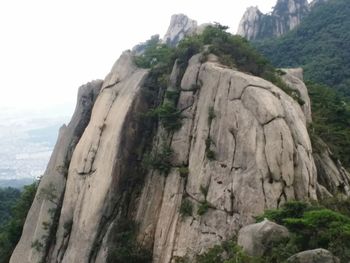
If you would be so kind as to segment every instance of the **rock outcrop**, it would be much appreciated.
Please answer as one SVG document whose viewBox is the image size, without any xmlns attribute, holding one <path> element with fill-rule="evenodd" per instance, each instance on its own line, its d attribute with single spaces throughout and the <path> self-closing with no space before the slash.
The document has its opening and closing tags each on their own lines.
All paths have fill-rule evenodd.
<svg viewBox="0 0 350 263">
<path fill-rule="evenodd" d="M 49 256 L 50 262 L 89 262 L 98 256 L 94 253 L 99 253 L 98 258 L 104 262 L 106 256 L 103 251 L 99 251 L 97 241 L 102 242 L 111 223 L 115 212 L 115 207 L 118 203 L 115 198 L 120 194 L 122 183 L 129 170 L 128 164 L 140 129 L 137 114 L 144 111 L 145 104 L 141 96 L 141 87 L 147 75 L 147 70 L 139 69 L 134 66 L 130 52 L 125 52 L 113 67 L 111 72 L 105 79 L 100 93 L 96 101 L 91 115 L 91 119 L 76 147 L 70 163 L 65 193 L 56 234 L 56 242 L 52 248 Z M 71 225 L 69 232 L 66 228 L 67 224 Z"/>
<path fill-rule="evenodd" d="M 102 81 L 98 80 L 82 86 L 79 89 L 76 109 L 69 124 L 60 128 L 58 139 L 49 162 L 46 170 L 42 178 L 34 201 L 28 214 L 23 230 L 22 236 L 15 250 L 12 255 L 10 262 L 18 263 L 33 262 L 39 262 L 44 255 L 43 247 L 54 230 L 54 221 L 59 214 L 61 208 L 61 204 L 65 189 L 69 164 L 76 146 L 90 120 L 92 108 L 98 95 L 102 85 Z"/>
<path fill-rule="evenodd" d="M 284 239 L 289 237 L 289 233 L 288 229 L 284 227 L 265 219 L 265 220 L 259 223 L 250 225 L 244 227 L 239 231 L 238 238 L 238 245 L 242 247 L 243 251 L 245 251 L 248 255 L 256 257 L 263 256 L 266 251 L 271 248 L 272 245 Z"/>
<path fill-rule="evenodd" d="M 314 152 L 314 156 L 316 167 L 317 167 L 318 181 L 321 187 L 318 194 L 320 199 L 328 198 L 332 195 L 342 194 L 345 196 L 350 196 L 350 175 L 346 169 L 342 165 L 339 160 L 336 159 L 329 148 L 326 143 L 319 138 L 317 138 L 317 143 L 320 149 Z"/>
<path fill-rule="evenodd" d="M 255 222 L 254 217 L 261 214 L 267 209 L 277 208 L 289 200 L 317 200 L 318 192 L 333 194 L 333 189 L 326 188 L 332 183 L 322 183 L 318 177 L 307 126 L 311 119 L 310 103 L 300 70 L 285 70 L 284 81 L 306 102 L 302 106 L 278 87 L 264 79 L 244 73 L 220 64 L 214 55 L 209 54 L 206 62 L 202 54 L 194 55 L 182 69 L 176 60 L 167 87 L 168 93 L 180 96 L 174 105 L 176 110 L 181 113 L 181 128 L 170 132 L 158 122 L 147 119 L 149 108 L 162 102 L 169 103 L 169 98 L 164 98 L 164 89 L 154 86 L 155 72 L 139 68 L 134 64 L 132 51 L 123 53 L 103 82 L 96 81 L 82 87 L 79 93 L 77 109 L 69 125 L 61 129 L 59 138 L 46 172 L 40 184 L 38 193 L 27 218 L 22 237 L 11 258 L 11 263 L 47 262 L 64 263 L 78 262 L 87 263 L 100 263 L 111 262 L 119 230 L 134 223 L 138 245 L 151 251 L 154 263 L 169 263 L 181 257 L 192 259 L 214 245 L 234 237 L 241 228 Z M 154 152 L 161 156 L 163 150 L 167 148 L 166 173 L 155 166 L 146 166 L 146 161 Z M 169 33 L 170 44 L 176 44 L 188 31 L 178 30 L 176 34 Z M 277 228 L 264 221 L 261 230 L 269 236 Z M 191 33 L 193 22 L 188 21 L 184 25 Z M 159 93 L 150 95 L 150 86 Z M 184 205 L 189 209 L 183 213 Z"/>
<path fill-rule="evenodd" d="M 203 31 L 210 23 L 206 23 L 199 25 L 198 25 L 197 21 L 191 19 L 186 16 L 187 15 L 181 14 L 176 14 L 171 17 L 171 19 L 170 24 L 165 35 L 164 36 L 162 40 L 163 43 L 173 47 L 177 45 L 183 38 L 197 34 L 201 34 Z"/>
<path fill-rule="evenodd" d="M 281 90 L 265 80 L 226 68 L 214 62 L 200 63 L 199 57 L 195 56 L 191 60 L 181 83 L 181 91 L 178 106 L 185 118 L 181 129 L 173 135 L 170 144 L 174 152 L 173 164 L 188 166 L 188 176 L 183 178 L 177 168 L 173 168 L 166 178 L 157 172 L 150 172 L 147 177 L 138 208 L 137 219 L 140 223 L 139 241 L 145 246 L 153 249 L 154 262 L 170 262 L 173 257 L 191 257 L 222 241 L 232 237 L 243 226 L 254 222 L 253 216 L 260 214 L 267 208 L 275 208 L 288 200 L 316 199 L 316 173 L 310 141 L 306 129 L 306 119 L 299 105 Z M 193 205 L 193 216 L 181 217 L 179 210 L 185 200 Z M 205 215 L 198 215 L 197 210 L 204 205 L 208 206 Z M 208 124 L 208 115 L 211 108 L 215 114 L 215 118 Z M 209 149 L 214 152 L 215 160 L 210 160 L 206 154 Z M 200 90 L 194 91 L 190 87 L 201 85 Z"/>
<path fill-rule="evenodd" d="M 238 34 L 250 40 L 258 40 L 262 39 L 280 36 L 293 29 L 300 24 L 301 20 L 309 13 L 310 9 L 309 5 L 307 0 L 278 0 L 271 14 L 263 14 L 259 11 L 257 7 L 252 7 L 248 8 L 246 12 L 241 19 L 237 33 Z"/>
<path fill-rule="evenodd" d="M 289 263 L 340 263 L 340 260 L 336 257 L 332 255 L 332 253 L 327 250 L 323 249 L 316 249 L 314 250 L 310 250 L 301 252 L 291 257 L 286 261 Z"/>
<path fill-rule="evenodd" d="M 198 26 L 196 21 L 189 19 L 186 15 L 180 14 L 176 14 L 171 17 L 170 25 L 166 33 L 163 38 L 163 42 L 171 46 L 176 46 L 177 43 L 186 36 L 189 36 L 195 34 Z"/>
</svg>

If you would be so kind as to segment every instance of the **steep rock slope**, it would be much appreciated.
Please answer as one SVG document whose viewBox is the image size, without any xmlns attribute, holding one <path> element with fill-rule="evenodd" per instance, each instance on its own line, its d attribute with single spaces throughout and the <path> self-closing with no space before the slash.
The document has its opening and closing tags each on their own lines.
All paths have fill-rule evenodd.
<svg viewBox="0 0 350 263">
<path fill-rule="evenodd" d="M 22 236 L 11 258 L 10 262 L 37 262 L 41 260 L 43 250 L 35 252 L 33 245 L 40 247 L 45 244 L 52 231 L 56 231 L 53 228 L 54 221 L 59 214 L 61 207 L 61 200 L 64 194 L 67 177 L 67 170 L 72 157 L 73 152 L 80 138 L 89 122 L 92 108 L 102 85 L 102 81 L 98 80 L 82 86 L 79 89 L 76 109 L 68 126 L 64 126 L 60 128 L 58 139 L 47 167 L 40 183 L 36 197 L 28 214 L 23 230 Z"/>
<path fill-rule="evenodd" d="M 52 262 L 89 262 L 93 256 L 93 251 L 100 234 L 107 230 L 109 217 L 113 215 L 115 207 L 115 198 L 122 181 L 129 169 L 128 164 L 130 153 L 134 147 L 139 127 L 136 114 L 143 111 L 144 104 L 141 96 L 141 86 L 147 75 L 147 70 L 138 69 L 133 65 L 130 53 L 125 52 L 114 66 L 111 72 L 105 80 L 101 91 L 95 103 L 89 123 L 75 150 L 69 167 L 68 178 L 56 236 L 56 243 L 50 256 Z M 72 225 L 68 238 L 65 225 L 68 221 Z"/>
<path fill-rule="evenodd" d="M 187 178 L 182 178 L 178 169 L 172 169 L 166 178 L 156 172 L 150 172 L 147 177 L 138 210 L 137 220 L 142 224 L 138 239 L 147 247 L 154 243 L 153 252 L 153 262 L 168 262 L 177 257 L 192 256 L 200 253 L 209 247 L 233 236 L 240 227 L 253 222 L 253 216 L 261 213 L 267 208 L 275 208 L 287 200 L 297 199 L 301 200 L 316 199 L 316 173 L 310 141 L 306 129 L 306 120 L 298 104 L 276 86 L 262 79 L 228 69 L 215 62 L 200 63 L 197 56 L 192 59 L 182 80 L 180 100 L 178 106 L 185 117 L 181 130 L 175 133 L 170 141 L 174 154 L 173 164 L 188 165 L 189 172 Z M 185 200 L 191 202 L 196 209 L 206 203 L 209 208 L 205 215 L 197 215 L 195 211 L 192 216 L 181 218 L 179 213 L 180 205 Z M 208 138 L 212 142 L 210 148 L 215 154 L 215 160 L 210 160 L 206 155 L 206 142 Z M 212 107 L 216 117 L 208 124 L 208 111 Z M 189 90 L 190 86 L 201 83 L 201 88 L 196 92 Z"/>
<path fill-rule="evenodd" d="M 163 43 L 173 47 L 177 45 L 182 39 L 188 36 L 192 36 L 193 35 L 202 33 L 205 27 L 211 24 L 207 23 L 199 25 L 198 25 L 197 21 L 191 19 L 185 15 L 183 14 L 174 14 L 176 15 L 172 15 L 171 19 L 170 24 L 167 31 L 162 40 Z"/>
<path fill-rule="evenodd" d="M 291 30 L 300 24 L 301 20 L 306 16 L 307 16 L 310 10 L 310 7 L 307 0 L 278 0 L 271 14 L 265 14 L 261 13 L 257 7 L 251 7 L 247 9 L 240 22 L 237 34 L 241 35 L 249 40 L 257 40 L 279 36 L 280 36 Z"/>
<path fill-rule="evenodd" d="M 79 135 L 60 137 L 57 144 L 57 150 L 63 145 L 63 160 L 54 156 L 45 175 L 26 223 L 21 240 L 11 258 L 12 263 L 41 262 L 113 262 L 117 244 L 134 247 L 123 239 L 134 225 L 138 243 L 151 252 L 153 262 L 162 263 L 173 262 L 176 258 L 187 257 L 191 258 L 212 246 L 232 237 L 241 227 L 254 222 L 254 216 L 261 214 L 268 208 L 275 208 L 289 200 L 317 200 L 317 194 L 320 190 L 310 139 L 306 128 L 310 118 L 310 110 L 306 88 L 301 81 L 300 72 L 286 70 L 285 80 L 293 89 L 298 91 L 305 103 L 303 107 L 278 87 L 265 80 L 222 65 L 219 58 L 211 54 L 198 54 L 192 57 L 183 70 L 176 61 L 167 85 L 168 92 L 179 92 L 179 98 L 175 106 L 181 114 L 181 129 L 170 132 L 160 124 L 154 123 L 154 132 L 148 134 L 143 121 L 150 106 L 148 88 L 152 72 L 135 66 L 132 52 L 124 52 L 103 82 L 99 82 L 94 92 L 90 93 L 87 114 L 75 115 Z M 166 153 L 168 171 L 140 165 L 146 158 L 145 144 L 151 142 L 151 151 L 161 156 L 164 149 L 171 148 Z M 164 91 L 160 90 L 152 100 L 167 102 L 168 98 L 162 99 Z M 184 203 L 193 208 L 186 214 L 181 212 Z M 64 172 L 57 174 L 51 171 L 62 166 Z M 62 138 L 67 138 L 69 147 L 62 143 Z M 326 188 L 322 188 L 322 193 L 330 195 Z"/>
</svg>

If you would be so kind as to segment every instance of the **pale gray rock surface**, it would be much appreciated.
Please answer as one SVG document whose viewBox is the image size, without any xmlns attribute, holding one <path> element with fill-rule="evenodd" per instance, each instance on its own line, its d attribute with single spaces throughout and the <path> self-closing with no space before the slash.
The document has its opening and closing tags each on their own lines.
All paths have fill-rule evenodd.
<svg viewBox="0 0 350 263">
<path fill-rule="evenodd" d="M 201 34 L 207 26 L 211 25 L 210 23 L 206 23 L 199 25 L 198 25 L 197 21 L 191 19 L 185 15 L 183 14 L 174 14 L 176 15 L 172 15 L 169 27 L 168 27 L 167 31 L 162 40 L 163 43 L 168 45 L 172 47 L 176 46 L 182 39 L 186 37 L 191 36 L 198 34 Z"/>
<path fill-rule="evenodd" d="M 327 250 L 323 249 L 317 249 L 313 250 L 310 250 L 301 252 L 295 255 L 294 255 L 287 260 L 288 263 L 340 263 L 340 260 L 336 257 L 332 255 L 332 253 Z"/>
<path fill-rule="evenodd" d="M 271 14 L 262 14 L 257 7 L 249 7 L 246 11 L 241 20 L 238 29 L 237 34 L 242 36 L 250 40 L 257 40 L 274 37 L 280 36 L 293 29 L 300 24 L 303 18 L 309 14 L 310 8 L 307 0 L 278 0 Z"/>
<path fill-rule="evenodd" d="M 193 20 L 188 18 L 186 15 L 180 14 L 174 14 L 176 15 L 172 15 L 169 27 L 166 33 L 163 38 L 163 42 L 168 45 L 172 46 L 176 46 L 177 43 L 182 39 L 187 36 L 190 36 L 196 33 L 197 27 L 197 22 Z"/>
<path fill-rule="evenodd" d="M 325 188 L 332 195 L 342 194 L 346 196 L 350 196 L 350 175 L 346 169 L 342 166 L 339 160 L 334 161 L 335 159 L 332 153 L 329 148 L 322 140 L 318 138 L 318 144 L 323 148 L 314 153 L 315 164 L 317 168 L 318 180 L 319 184 L 324 187 L 320 189 L 320 198 L 323 199 L 330 196 L 325 192 Z"/>
<path fill-rule="evenodd" d="M 104 236 L 105 232 L 113 222 L 105 219 L 111 217 L 114 195 L 113 189 L 120 187 L 118 182 L 123 180 L 123 176 L 127 176 L 127 161 L 133 148 L 137 135 L 136 113 L 143 111 L 143 103 L 141 97 L 141 87 L 147 75 L 147 70 L 139 69 L 134 66 L 130 52 L 124 52 L 105 79 L 103 87 L 96 101 L 92 111 L 91 119 L 74 151 L 69 167 L 67 183 L 56 236 L 56 242 L 52 249 L 51 262 L 90 262 L 94 256 L 93 251 L 98 252 L 97 241 Z M 65 226 L 68 222 L 73 226 L 68 234 Z M 106 257 L 105 253 L 98 253 L 99 257 Z"/>
<path fill-rule="evenodd" d="M 253 40 L 257 38 L 259 33 L 262 16 L 264 16 L 262 12 L 257 8 L 259 7 L 249 7 L 244 14 L 239 24 L 238 31 L 237 29 L 237 34 L 242 36 L 248 39 L 249 40 Z"/>
<path fill-rule="evenodd" d="M 53 224 L 52 215 L 49 210 L 55 211 L 60 207 L 65 189 L 68 167 L 74 150 L 90 119 L 92 108 L 99 93 L 102 85 L 102 80 L 96 80 L 80 87 L 78 94 L 76 109 L 69 124 L 60 129 L 58 138 L 51 157 L 45 172 L 41 180 L 36 196 L 26 219 L 21 238 L 14 251 L 10 260 L 13 263 L 24 263 L 39 262 L 44 255 L 45 243 L 45 236 L 48 236 Z M 37 241 L 44 245 L 43 251 L 39 251 L 32 247 L 32 244 Z M 40 194 L 44 189 L 51 190 L 53 198 L 47 199 L 45 195 Z M 48 229 L 43 228 L 45 223 L 48 227 Z"/>
<path fill-rule="evenodd" d="M 188 164 L 189 173 L 185 181 L 175 169 L 165 178 L 155 172 L 148 174 L 138 207 L 137 219 L 140 223 L 139 241 L 146 247 L 153 247 L 154 263 L 168 263 L 176 257 L 192 257 L 205 251 L 210 247 L 232 237 L 241 227 L 254 222 L 254 216 L 262 214 L 265 209 L 276 208 L 288 200 L 303 200 L 316 199 L 316 172 L 310 140 L 306 128 L 306 119 L 299 104 L 277 87 L 265 80 L 230 69 L 213 62 L 200 63 L 200 56 L 194 56 L 190 61 L 181 83 L 181 90 L 178 107 L 183 110 L 183 125 L 170 139 L 171 146 L 174 151 L 174 165 Z M 193 215 L 188 217 L 179 217 L 180 204 L 185 197 L 193 205 Z M 215 154 L 215 160 L 208 159 L 206 155 L 206 141 L 209 137 L 211 142 L 210 148 Z M 197 210 L 205 200 L 209 205 L 207 212 L 202 215 L 197 215 Z M 208 119 L 209 108 L 213 109 L 215 117 L 209 126 Z M 194 85 L 200 85 L 198 90 L 189 89 Z M 203 189 L 208 189 L 205 196 Z"/>
<path fill-rule="evenodd" d="M 80 104 L 68 128 L 63 128 L 47 172 L 40 186 L 47 188 L 52 183 L 57 191 L 58 201 L 36 199 L 28 216 L 21 240 L 14 253 L 11 263 L 36 262 L 43 258 L 44 252 L 31 249 L 31 243 L 44 238 L 43 223 L 50 220 L 48 209 L 59 207 L 57 231 L 53 233 L 55 242 L 47 243 L 45 262 L 66 263 L 77 262 L 88 263 L 92 262 L 105 263 L 113 245 L 113 236 L 118 228 L 118 219 L 133 219 L 138 225 L 137 241 L 144 247 L 153 251 L 153 263 L 171 263 L 177 257 L 193 257 L 204 252 L 211 247 L 235 236 L 241 228 L 255 222 L 254 216 L 260 215 L 267 209 L 277 208 L 289 200 L 317 200 L 317 193 L 328 194 L 328 184 L 337 188 L 342 179 L 341 175 L 329 175 L 328 167 L 324 181 L 318 179 L 310 140 L 307 129 L 309 108 L 302 107 L 282 90 L 266 80 L 221 65 L 215 55 L 209 55 L 210 60 L 204 63 L 200 54 L 192 57 L 183 76 L 177 62 L 173 66 L 167 91 L 179 91 L 179 100 L 176 106 L 182 115 L 182 126 L 178 131 L 169 134 L 160 124 L 150 138 L 143 138 L 141 116 L 150 108 L 143 93 L 143 86 L 149 72 L 134 65 L 132 52 L 124 52 L 105 79 L 83 89 L 90 91 L 79 98 Z M 171 146 L 173 153 L 171 160 L 172 166 L 168 175 L 149 169 L 143 173 L 135 188 L 125 188 L 125 182 L 139 171 L 143 153 L 140 149 L 143 140 L 148 140 L 153 147 L 150 151 L 157 152 L 163 144 Z M 301 73 L 297 70 L 288 70 L 285 80 L 307 100 L 307 93 L 301 81 Z M 184 200 L 192 203 L 192 216 L 182 216 L 179 211 Z M 179 167 L 188 167 L 188 176 L 180 175 Z M 320 156 L 322 161 L 331 166 L 324 156 Z M 332 183 L 321 183 L 328 180 Z"/>
<path fill-rule="evenodd" d="M 266 219 L 259 223 L 249 225 L 244 227 L 239 231 L 238 236 L 237 244 L 242 247 L 243 251 L 247 253 L 248 255 L 256 257 L 263 256 L 266 251 L 271 248 L 274 242 L 278 242 L 284 239 L 289 237 L 289 233 L 287 228 L 279 225 Z"/>
<path fill-rule="evenodd" d="M 282 78 L 285 83 L 293 90 L 295 90 L 296 94 L 301 98 L 303 105 L 301 106 L 307 121 L 307 123 L 311 123 L 312 122 L 311 109 L 311 102 L 309 97 L 307 88 L 303 81 L 303 69 L 301 68 L 293 68 L 289 69 L 283 69 L 281 70 L 287 74 L 282 75 Z"/>
</svg>

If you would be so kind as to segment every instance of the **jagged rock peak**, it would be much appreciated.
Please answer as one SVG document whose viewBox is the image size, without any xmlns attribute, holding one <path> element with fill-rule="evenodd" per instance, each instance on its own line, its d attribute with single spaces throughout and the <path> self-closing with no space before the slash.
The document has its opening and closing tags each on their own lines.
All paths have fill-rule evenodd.
<svg viewBox="0 0 350 263">
<path fill-rule="evenodd" d="M 248 39 L 255 39 L 258 32 L 258 29 L 260 24 L 261 16 L 264 16 L 263 15 L 256 5 L 256 7 L 248 7 L 240 22 L 237 34 L 245 37 Z"/>
<path fill-rule="evenodd" d="M 186 36 L 194 34 L 196 31 L 198 26 L 196 21 L 189 18 L 186 15 L 182 14 L 173 14 L 171 18 L 170 24 L 167 31 L 165 35 L 164 34 L 163 42 L 171 46 L 175 46 L 180 40 Z"/>
<path fill-rule="evenodd" d="M 262 14 L 257 7 L 249 7 L 241 20 L 237 33 L 242 36 L 247 38 L 249 40 L 255 40 L 272 37 L 283 35 L 285 33 L 299 25 L 302 19 L 309 13 L 310 9 L 309 5 L 307 0 L 278 0 L 271 14 Z"/>
</svg>

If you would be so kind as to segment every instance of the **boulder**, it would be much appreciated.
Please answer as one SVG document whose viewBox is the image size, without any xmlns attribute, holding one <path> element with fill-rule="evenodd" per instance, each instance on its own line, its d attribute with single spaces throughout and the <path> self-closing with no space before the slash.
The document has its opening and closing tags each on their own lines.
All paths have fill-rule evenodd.
<svg viewBox="0 0 350 263">
<path fill-rule="evenodd" d="M 323 249 L 316 249 L 312 250 L 309 250 L 298 253 L 287 259 L 287 263 L 340 263 L 340 261 L 337 257 L 333 256 L 333 254 L 327 250 Z"/>
<path fill-rule="evenodd" d="M 283 239 L 288 237 L 289 235 L 288 229 L 266 219 L 261 222 L 256 224 L 252 224 L 244 227 L 239 231 L 238 238 L 238 245 L 241 246 L 246 253 L 251 256 L 262 256 L 271 246 L 275 242 L 281 241 Z"/>
</svg>

